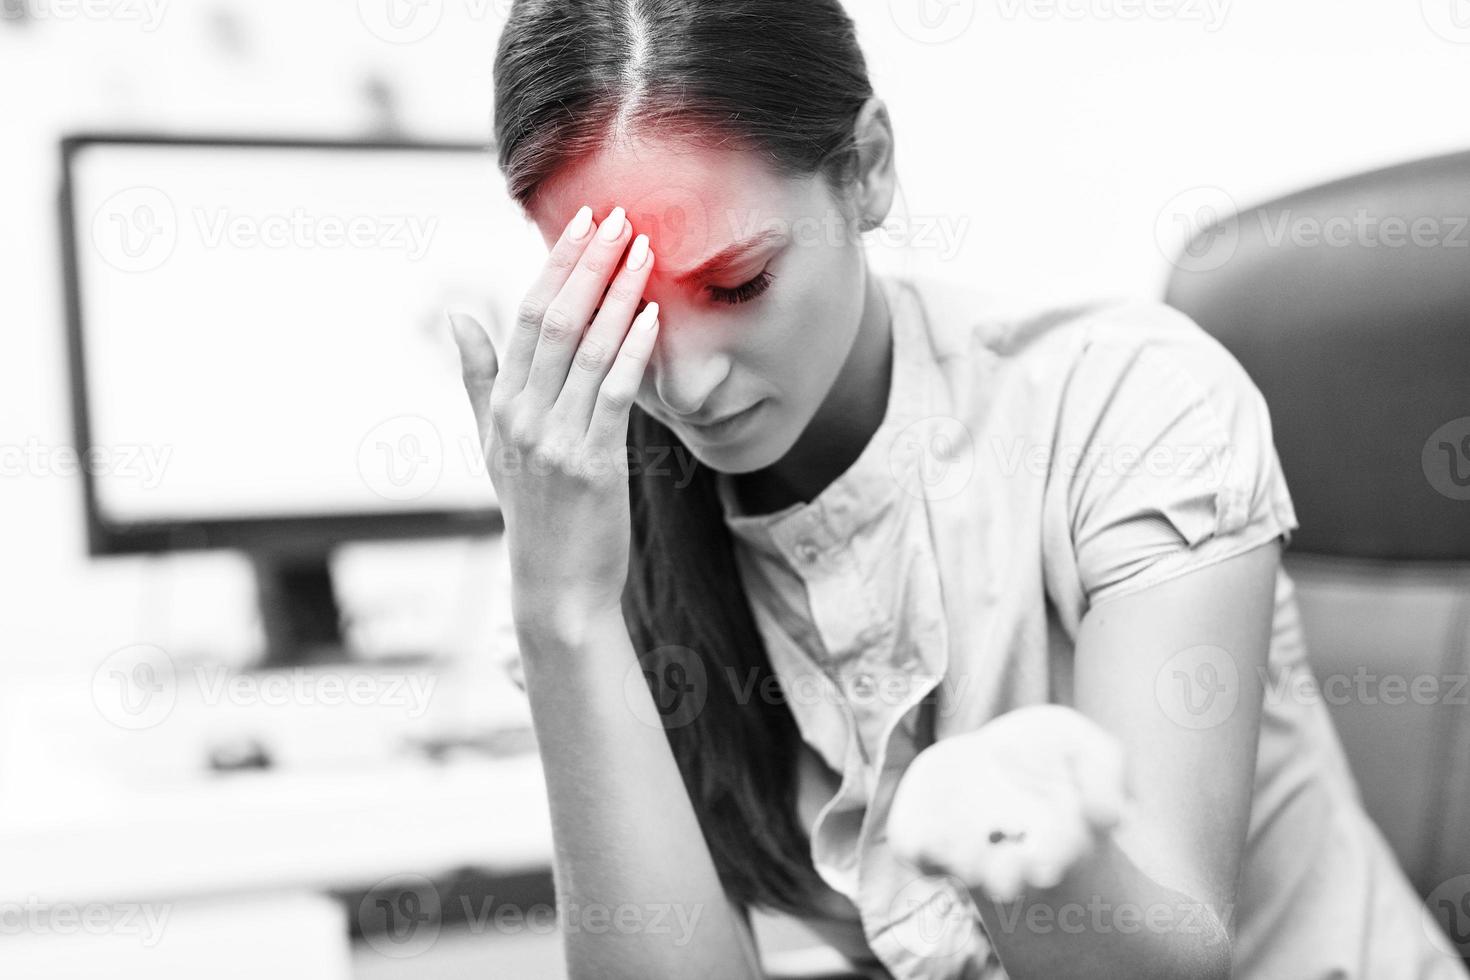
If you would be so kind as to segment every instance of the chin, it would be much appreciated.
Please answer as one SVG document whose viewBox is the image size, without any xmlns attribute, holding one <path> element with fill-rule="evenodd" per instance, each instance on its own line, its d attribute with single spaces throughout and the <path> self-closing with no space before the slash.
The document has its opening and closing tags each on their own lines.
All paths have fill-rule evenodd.
<svg viewBox="0 0 1470 980">
<path fill-rule="evenodd" d="M 707 445 L 687 440 L 681 437 L 690 453 L 702 464 L 717 472 L 733 475 L 749 474 L 766 468 L 781 457 L 760 451 L 761 447 L 750 445 Z"/>
<path fill-rule="evenodd" d="M 768 426 L 764 430 L 752 432 L 742 438 L 725 441 L 705 441 L 685 432 L 677 432 L 680 440 L 700 463 L 715 471 L 732 475 L 741 475 L 756 472 L 773 466 L 790 452 L 796 441 L 796 437 L 787 438 L 785 433 Z"/>
</svg>

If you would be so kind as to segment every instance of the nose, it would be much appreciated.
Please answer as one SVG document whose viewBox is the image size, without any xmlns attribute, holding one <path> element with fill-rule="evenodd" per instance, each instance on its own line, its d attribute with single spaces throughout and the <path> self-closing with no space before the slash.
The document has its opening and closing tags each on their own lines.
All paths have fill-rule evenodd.
<svg viewBox="0 0 1470 980">
<path fill-rule="evenodd" d="M 679 325 L 661 317 L 664 321 L 661 325 L 650 365 L 654 388 L 662 404 L 675 414 L 686 415 L 695 414 L 706 408 L 709 398 L 729 373 L 732 358 L 709 336 L 698 329 L 680 329 Z"/>
</svg>

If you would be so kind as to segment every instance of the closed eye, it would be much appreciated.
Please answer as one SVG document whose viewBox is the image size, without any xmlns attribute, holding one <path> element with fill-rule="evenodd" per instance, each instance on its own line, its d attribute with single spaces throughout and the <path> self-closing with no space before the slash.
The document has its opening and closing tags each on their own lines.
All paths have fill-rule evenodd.
<svg viewBox="0 0 1470 980">
<path fill-rule="evenodd" d="M 731 305 L 736 305 L 752 301 L 767 291 L 775 278 L 768 270 L 764 270 L 757 276 L 748 282 L 732 288 L 708 286 L 713 301 Z"/>
</svg>

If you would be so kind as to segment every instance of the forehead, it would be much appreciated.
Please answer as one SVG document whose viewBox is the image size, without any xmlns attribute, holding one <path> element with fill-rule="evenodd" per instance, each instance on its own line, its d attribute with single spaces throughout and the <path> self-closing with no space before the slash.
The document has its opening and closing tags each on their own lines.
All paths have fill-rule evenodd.
<svg viewBox="0 0 1470 980">
<path fill-rule="evenodd" d="M 820 205 L 816 179 L 794 179 L 777 174 L 752 151 L 695 147 L 670 141 L 637 140 L 618 143 L 567 167 L 543 186 L 531 214 L 549 247 L 559 238 L 565 225 L 583 204 L 591 206 L 599 223 L 617 206 L 624 207 L 635 234 L 648 234 L 663 273 L 685 272 L 719 249 L 772 228 L 781 229 L 800 215 Z"/>
</svg>

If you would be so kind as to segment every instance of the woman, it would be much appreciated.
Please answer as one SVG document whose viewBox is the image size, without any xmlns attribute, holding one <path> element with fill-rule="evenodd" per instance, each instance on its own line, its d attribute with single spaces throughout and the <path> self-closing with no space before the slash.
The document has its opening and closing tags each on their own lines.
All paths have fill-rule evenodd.
<svg viewBox="0 0 1470 980">
<path fill-rule="evenodd" d="M 757 906 L 799 916 L 873 977 L 1463 978 L 1463 969 L 1431 946 L 1429 921 L 1359 803 L 1321 702 L 1267 695 L 1300 688 L 1302 641 L 1279 551 L 1297 526 L 1261 397 L 1234 359 L 1185 317 L 1153 304 L 1010 309 L 967 289 L 869 274 L 859 236 L 887 218 L 895 190 L 893 131 L 838 0 L 517 0 L 495 62 L 497 152 L 510 191 L 544 235 L 550 256 L 498 345 L 473 321 L 451 316 L 490 469 L 506 517 L 517 629 L 553 813 L 558 893 L 565 910 L 601 908 L 628 928 L 568 929 L 565 941 L 573 977 L 759 977 L 746 911 Z M 656 925 L 652 908 L 693 925 L 692 942 Z"/>
</svg>

